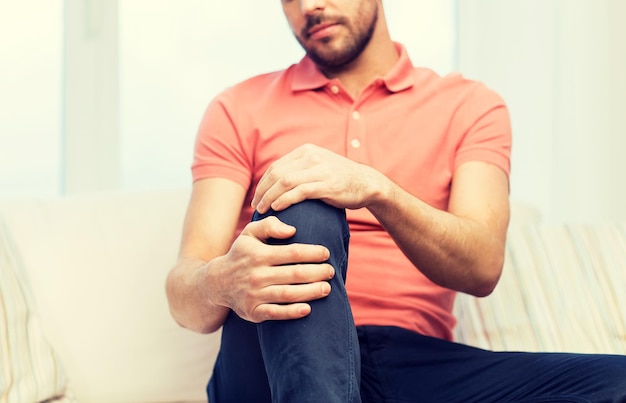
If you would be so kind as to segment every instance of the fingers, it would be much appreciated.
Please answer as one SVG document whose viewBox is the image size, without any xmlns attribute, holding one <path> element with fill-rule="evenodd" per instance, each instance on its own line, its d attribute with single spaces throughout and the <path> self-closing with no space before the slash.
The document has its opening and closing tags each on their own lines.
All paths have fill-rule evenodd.
<svg viewBox="0 0 626 403">
<path fill-rule="evenodd" d="M 300 187 L 300 185 L 317 181 L 310 169 L 301 170 L 302 168 L 292 163 L 287 169 L 288 174 L 282 175 L 280 170 L 270 168 L 266 173 L 262 179 L 258 182 L 252 202 L 251 206 L 262 214 L 268 211 L 270 207 L 278 211 L 276 203 L 277 199 L 286 193 Z"/>
<path fill-rule="evenodd" d="M 288 178 L 280 180 L 265 192 L 256 206 L 257 211 L 262 214 L 266 212 L 271 208 L 276 211 L 280 211 L 307 199 L 323 199 L 329 189 L 327 184 L 315 177 L 306 175 L 299 175 L 302 177 L 297 179 Z"/>
<path fill-rule="evenodd" d="M 251 322 L 258 323 L 270 320 L 290 320 L 303 318 L 310 314 L 311 308 L 309 304 L 303 303 L 298 304 L 284 305 L 268 304 L 264 304 L 257 307 L 249 318 L 244 318 Z"/>
<path fill-rule="evenodd" d="M 294 160 L 294 151 L 284 156 L 270 165 L 258 182 L 255 191 L 251 204 L 254 209 L 259 210 L 259 212 L 263 213 L 267 210 L 261 212 L 258 208 L 259 204 L 269 188 L 273 186 L 281 177 L 280 171 L 281 172 L 285 171 L 284 166 L 292 164 Z M 292 169 L 286 172 L 294 172 L 294 170 Z M 270 203 L 266 203 L 268 207 Z"/>
<path fill-rule="evenodd" d="M 333 278 L 335 274 L 334 268 L 328 264 L 298 264 L 296 265 L 290 265 L 274 267 L 269 267 L 256 271 L 250 275 L 250 281 L 255 288 L 269 287 L 275 285 L 281 286 L 284 285 L 298 285 L 316 283 L 327 281 Z M 294 302 L 297 300 L 287 299 L 280 295 L 279 299 L 265 298 L 266 302 Z M 305 301 L 308 299 L 304 298 L 299 301 Z"/>
<path fill-rule="evenodd" d="M 269 320 L 286 320 L 302 318 L 306 316 L 311 312 L 311 308 L 309 304 L 300 301 L 311 301 L 327 297 L 331 290 L 330 284 L 326 282 L 308 284 L 281 286 L 273 286 L 266 289 L 269 298 L 274 299 L 281 302 L 260 304 L 253 309 L 247 320 L 257 323 Z"/>
<path fill-rule="evenodd" d="M 296 229 L 292 226 L 282 222 L 277 217 L 271 216 L 258 221 L 249 223 L 242 231 L 242 235 L 248 235 L 260 240 L 265 241 L 270 238 L 281 239 L 285 239 L 289 238 L 295 234 Z"/>
<path fill-rule="evenodd" d="M 266 213 L 280 195 L 304 183 L 315 182 L 319 180 L 320 174 L 311 169 L 314 168 L 325 167 L 324 161 L 328 159 L 322 155 L 328 151 L 310 144 L 306 144 L 299 147 L 272 163 L 257 184 L 251 205 L 255 209 L 261 213 Z"/>
<path fill-rule="evenodd" d="M 249 280 L 250 285 L 241 297 L 239 306 L 240 310 L 235 309 L 241 318 L 257 323 L 267 320 L 284 320 L 304 317 L 310 313 L 310 308 L 307 302 L 323 298 L 329 295 L 332 289 L 328 282 L 334 275 L 334 270 L 330 264 L 304 264 L 278 267 L 270 267 L 251 273 Z"/>
<path fill-rule="evenodd" d="M 301 244 L 297 244 L 285 245 L 256 245 L 258 249 L 255 253 L 259 260 L 263 260 L 264 264 L 268 264 L 273 266 L 278 265 L 306 263 L 317 263 L 326 261 L 330 256 L 328 249 L 321 245 Z M 287 239 L 295 234 L 296 228 L 282 222 L 276 217 L 270 216 L 258 221 L 249 223 L 242 232 L 242 235 L 248 235 L 264 242 L 270 238 L 279 239 Z"/>
</svg>

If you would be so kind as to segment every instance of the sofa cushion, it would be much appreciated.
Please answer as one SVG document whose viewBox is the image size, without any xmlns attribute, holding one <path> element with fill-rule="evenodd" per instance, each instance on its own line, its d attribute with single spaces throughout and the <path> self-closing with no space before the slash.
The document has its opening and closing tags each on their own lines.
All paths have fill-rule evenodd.
<svg viewBox="0 0 626 403">
<path fill-rule="evenodd" d="M 41 320 L 45 333 L 60 356 L 77 399 L 82 403 L 131 403 L 185 401 L 206 401 L 205 389 L 219 345 L 219 334 L 199 335 L 179 327 L 170 316 L 165 294 L 165 277 L 176 261 L 184 214 L 189 195 L 187 190 L 104 193 L 53 199 L 7 202 L 0 203 L 0 214 L 4 214 L 15 242 L 15 250 L 22 255 L 35 297 L 41 308 Z"/>
<path fill-rule="evenodd" d="M 42 332 L 38 313 L 24 272 L 5 226 L 0 217 L 0 401 L 7 403 L 22 403 L 46 401 L 54 398 L 69 402 L 69 399 L 63 399 L 66 389 L 66 377 L 60 361 Z"/>
<path fill-rule="evenodd" d="M 459 341 L 479 347 L 496 350 L 549 351 L 568 352 L 626 354 L 626 255 L 626 223 L 609 223 L 605 224 L 548 224 L 519 227 L 509 232 L 507 243 L 505 267 L 499 284 L 492 295 L 482 300 L 460 294 L 455 311 L 460 319 L 455 333 Z"/>
</svg>

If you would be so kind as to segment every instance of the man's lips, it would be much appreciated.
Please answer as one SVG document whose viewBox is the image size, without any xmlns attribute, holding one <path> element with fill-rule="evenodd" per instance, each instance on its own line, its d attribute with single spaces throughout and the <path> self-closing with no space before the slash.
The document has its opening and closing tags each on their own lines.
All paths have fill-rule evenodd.
<svg viewBox="0 0 626 403">
<path fill-rule="evenodd" d="M 340 24 L 333 22 L 324 22 L 326 23 L 321 23 L 314 26 L 310 28 L 307 32 L 307 37 L 315 39 L 324 36 L 331 30 L 336 26 Z"/>
</svg>

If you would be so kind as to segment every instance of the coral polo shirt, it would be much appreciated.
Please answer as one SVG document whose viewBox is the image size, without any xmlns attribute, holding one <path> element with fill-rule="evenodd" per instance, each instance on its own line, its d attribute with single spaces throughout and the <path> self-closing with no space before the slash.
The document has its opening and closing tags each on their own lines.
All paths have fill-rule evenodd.
<svg viewBox="0 0 626 403">
<path fill-rule="evenodd" d="M 452 176 L 456 168 L 467 161 L 484 161 L 498 166 L 508 175 L 510 167 L 511 130 L 507 108 L 500 97 L 480 83 L 468 80 L 457 73 L 442 77 L 430 70 L 413 66 L 404 48 L 396 43 L 400 59 L 391 71 L 375 80 L 354 100 L 338 80 L 326 78 L 307 57 L 285 70 L 257 76 L 224 91 L 210 103 L 199 128 L 192 171 L 194 180 L 217 177 L 233 180 L 248 190 L 238 226 L 239 231 L 248 223 L 253 212 L 249 206 L 255 185 L 273 161 L 304 143 L 316 144 L 355 161 L 372 166 L 419 199 L 441 210 L 447 210 Z M 435 337 L 451 339 L 455 320 L 452 314 L 455 292 L 441 287 L 428 280 L 403 254 L 390 236 L 367 209 L 346 211 L 351 234 L 346 285 L 356 325 L 388 325 L 397 326 Z"/>
</svg>

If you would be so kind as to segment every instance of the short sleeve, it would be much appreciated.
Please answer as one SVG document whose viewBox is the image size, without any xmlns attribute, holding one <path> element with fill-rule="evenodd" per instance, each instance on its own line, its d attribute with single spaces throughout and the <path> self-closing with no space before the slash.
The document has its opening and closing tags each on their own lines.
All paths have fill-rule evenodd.
<svg viewBox="0 0 626 403">
<path fill-rule="evenodd" d="M 511 123 L 508 109 L 504 101 L 498 94 L 481 84 L 477 84 L 474 90 L 461 108 L 455 122 L 464 133 L 455 155 L 454 165 L 455 169 L 465 162 L 474 161 L 479 161 L 491 163 L 499 167 L 508 175 L 510 174 L 510 160 L 512 140 Z"/>
<path fill-rule="evenodd" d="M 202 179 L 218 177 L 228 179 L 240 184 L 245 188 L 249 188 L 253 163 L 252 152 L 253 145 L 250 139 L 245 138 L 247 131 L 247 120 L 244 114 L 232 106 L 234 103 L 229 93 L 225 92 L 216 97 L 208 106 L 201 121 L 196 138 L 194 150 L 194 158 L 192 166 L 192 176 L 194 181 Z"/>
</svg>

